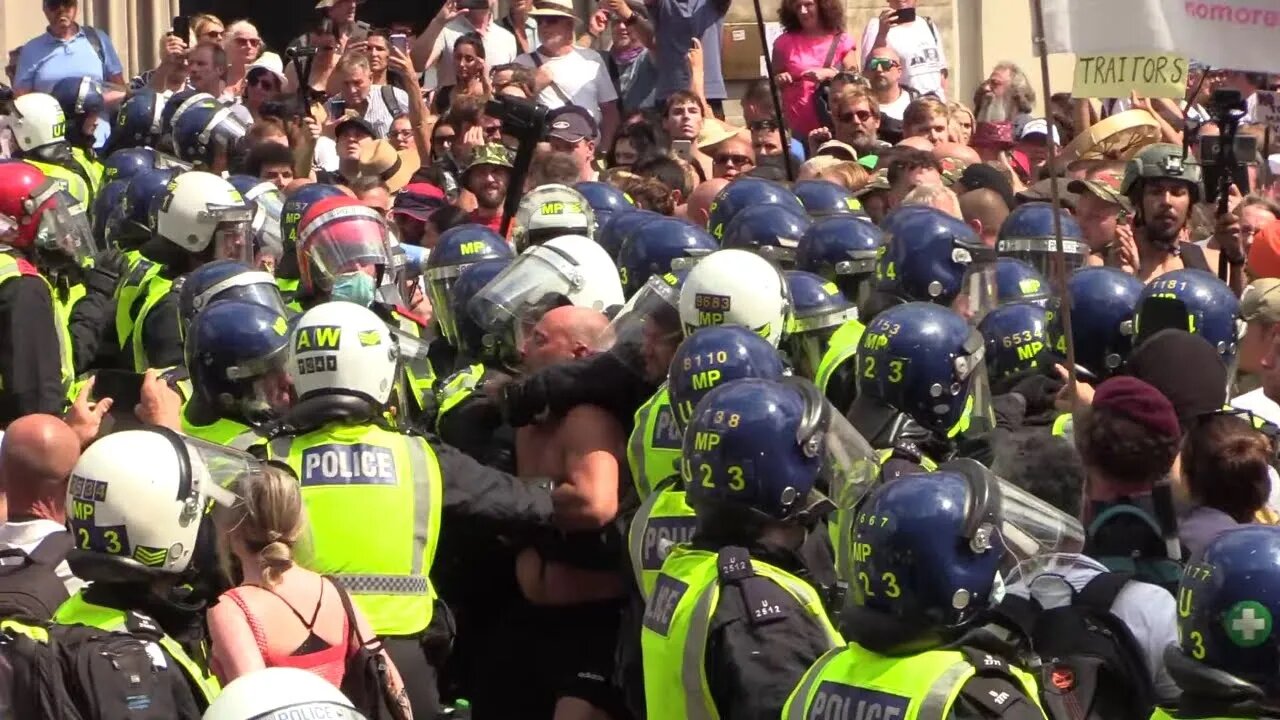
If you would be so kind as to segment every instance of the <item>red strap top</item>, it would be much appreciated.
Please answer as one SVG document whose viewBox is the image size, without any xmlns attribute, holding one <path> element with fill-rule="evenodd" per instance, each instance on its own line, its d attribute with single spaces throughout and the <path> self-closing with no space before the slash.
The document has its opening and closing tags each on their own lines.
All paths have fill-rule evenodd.
<svg viewBox="0 0 1280 720">
<path fill-rule="evenodd" d="M 241 609 L 248 622 L 266 667 L 286 667 L 307 670 L 330 682 L 336 687 L 340 687 L 345 674 L 347 656 L 349 655 L 349 633 L 348 622 L 344 612 L 342 622 L 342 642 L 319 650 L 302 654 L 282 654 L 274 653 L 269 650 L 264 626 L 250 610 L 248 604 L 241 596 L 238 587 L 224 593 Z M 277 595 L 280 600 L 301 619 L 301 617 L 292 606 Z M 303 621 L 304 626 L 312 631 L 312 627 Z M 328 582 L 322 579 L 322 598 L 324 585 Z M 309 644 L 310 638 L 303 645 Z M 317 607 L 317 616 L 319 609 L 319 601 Z"/>
</svg>

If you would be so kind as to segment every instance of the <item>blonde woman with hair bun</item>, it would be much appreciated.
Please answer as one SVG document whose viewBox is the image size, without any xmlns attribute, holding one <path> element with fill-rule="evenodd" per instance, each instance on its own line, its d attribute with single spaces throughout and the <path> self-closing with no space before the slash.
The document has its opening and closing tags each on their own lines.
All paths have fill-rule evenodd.
<svg viewBox="0 0 1280 720">
<path fill-rule="evenodd" d="M 308 531 L 299 484 L 289 470 L 269 464 L 261 471 L 239 477 L 230 489 L 241 499 L 232 507 L 215 509 L 214 520 L 219 540 L 218 553 L 224 571 L 233 582 L 232 566 L 237 563 L 241 572 L 240 585 L 224 593 L 207 614 L 212 647 L 211 667 L 224 685 L 245 674 L 267 667 L 290 667 L 310 671 L 341 688 L 348 658 L 363 642 L 375 638 L 368 621 L 352 606 L 357 628 L 351 629 L 339 588 L 330 580 L 294 563 L 294 546 Z M 389 668 L 393 693 L 409 717 L 408 702 L 398 670 L 384 651 L 383 656 Z"/>
</svg>

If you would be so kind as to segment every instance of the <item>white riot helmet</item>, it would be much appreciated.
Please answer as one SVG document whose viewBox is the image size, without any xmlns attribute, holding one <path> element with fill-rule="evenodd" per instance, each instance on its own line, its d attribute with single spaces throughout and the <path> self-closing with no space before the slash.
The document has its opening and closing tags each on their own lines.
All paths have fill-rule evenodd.
<svg viewBox="0 0 1280 720">
<path fill-rule="evenodd" d="M 393 391 L 399 367 L 399 348 L 390 328 L 372 311 L 360 305 L 344 301 L 334 301 L 318 305 L 305 312 L 297 321 L 290 343 L 289 366 L 299 400 L 328 395 L 355 397 L 380 407 L 388 403 Z"/>
<path fill-rule="evenodd" d="M 518 252 L 535 245 L 540 245 L 553 238 L 568 235 L 581 235 L 592 239 L 596 229 L 594 211 L 586 198 L 574 188 L 561 184 L 546 184 L 536 188 L 522 198 L 513 220 L 512 238 Z"/>
<path fill-rule="evenodd" d="M 582 235 L 565 235 L 529 248 L 470 300 L 467 310 L 486 335 L 515 347 L 523 346 L 523 335 L 550 309 L 567 305 L 588 308 L 607 313 L 622 306 L 625 300 L 616 265 L 602 246 Z"/>
<path fill-rule="evenodd" d="M 680 292 L 678 308 L 681 322 L 686 336 L 703 327 L 719 325 L 741 325 L 760 335 L 776 347 L 780 342 L 790 310 L 790 302 L 784 277 L 777 267 L 755 253 L 738 249 L 726 249 L 714 252 L 702 258 L 690 271 Z"/>
<path fill-rule="evenodd" d="M 231 259 L 249 265 L 253 263 L 251 228 L 254 212 L 234 186 L 219 176 L 206 172 L 192 171 L 177 175 L 169 184 L 164 193 L 153 201 L 151 209 L 153 234 L 194 254 L 205 253 L 212 245 L 213 251 L 212 259 Z"/>
<path fill-rule="evenodd" d="M 273 720 L 277 718 L 324 718 L 328 720 L 366 720 L 365 716 L 358 712 L 350 701 L 336 686 L 311 672 L 295 668 L 277 667 L 258 670 L 237 678 L 224 688 L 202 716 L 202 720 Z"/>
<path fill-rule="evenodd" d="M 165 428 L 153 427 L 107 434 L 84 451 L 71 474 L 66 501 L 68 525 L 77 545 L 68 559 L 74 573 L 85 580 L 112 582 L 186 574 L 190 571 L 208 572 L 214 568 L 216 535 L 209 517 L 210 501 L 229 508 L 237 498 L 228 488 L 237 480 L 263 471 L 260 463 L 247 453 L 178 434 Z"/>
<path fill-rule="evenodd" d="M 30 93 L 17 97 L 13 101 L 11 114 L 5 118 L 5 123 L 13 132 L 18 148 L 24 152 L 65 140 L 66 118 L 63 109 L 53 96 L 43 93 Z"/>
</svg>

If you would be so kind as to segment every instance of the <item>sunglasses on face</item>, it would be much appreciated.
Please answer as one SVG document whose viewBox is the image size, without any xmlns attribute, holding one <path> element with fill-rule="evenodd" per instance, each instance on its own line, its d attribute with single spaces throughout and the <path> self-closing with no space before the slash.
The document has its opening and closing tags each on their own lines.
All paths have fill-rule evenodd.
<svg viewBox="0 0 1280 720">
<path fill-rule="evenodd" d="M 748 156 L 740 154 L 733 154 L 728 153 L 716 155 L 713 160 L 717 164 L 740 166 L 747 165 L 755 165 L 754 160 Z"/>
<path fill-rule="evenodd" d="M 840 114 L 837 118 L 844 123 L 851 123 L 855 121 L 864 122 L 871 118 L 873 114 L 868 110 L 859 110 Z"/>
<path fill-rule="evenodd" d="M 217 40 L 221 40 L 225 35 L 225 30 L 209 30 L 201 34 L 201 37 L 213 39 Z"/>
<path fill-rule="evenodd" d="M 887 58 L 871 58 L 868 62 L 868 70 L 875 71 L 881 71 L 890 69 L 900 67 L 900 63 L 898 61 Z"/>
<path fill-rule="evenodd" d="M 254 47 L 261 45 L 262 41 L 260 38 L 252 38 L 238 37 L 234 39 L 238 45 Z"/>
</svg>

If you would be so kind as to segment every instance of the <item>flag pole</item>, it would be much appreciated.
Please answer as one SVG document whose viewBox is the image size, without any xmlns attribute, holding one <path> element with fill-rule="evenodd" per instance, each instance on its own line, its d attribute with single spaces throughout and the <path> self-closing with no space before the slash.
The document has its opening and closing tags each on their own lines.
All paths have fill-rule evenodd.
<svg viewBox="0 0 1280 720">
<path fill-rule="evenodd" d="M 759 36 L 774 109 L 774 114 L 783 148 L 782 155 L 786 174 L 789 182 L 794 182 L 796 177 L 790 150 L 787 127 L 784 121 L 779 92 L 774 73 L 760 0 L 754 0 L 754 8 Z"/>
<path fill-rule="evenodd" d="M 1054 180 L 1050 184 L 1050 194 L 1052 207 L 1054 236 L 1053 279 L 1060 299 L 1058 311 L 1061 315 L 1068 377 L 1067 382 L 1073 409 L 1079 404 L 1075 391 L 1077 380 L 1076 358 L 1071 317 L 1071 297 L 1062 229 L 1061 209 L 1062 205 L 1058 182 L 1056 182 L 1058 156 L 1054 125 L 1050 110 L 1051 89 L 1047 46 L 1045 34 L 1042 0 L 1032 0 L 1033 16 L 1033 44 L 1039 55 L 1043 89 L 1047 130 L 1045 136 L 1049 167 Z"/>
</svg>

